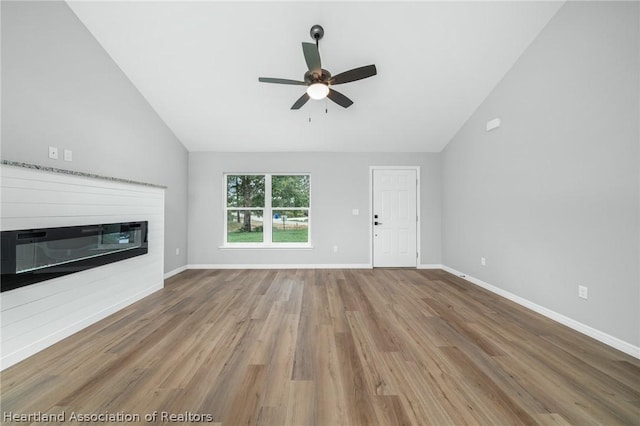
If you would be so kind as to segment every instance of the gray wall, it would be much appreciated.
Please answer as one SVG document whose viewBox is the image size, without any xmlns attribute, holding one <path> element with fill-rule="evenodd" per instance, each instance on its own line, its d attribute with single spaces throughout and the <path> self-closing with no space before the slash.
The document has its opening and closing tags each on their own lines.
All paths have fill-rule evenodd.
<svg viewBox="0 0 640 426">
<path fill-rule="evenodd" d="M 443 263 L 533 302 L 637 346 L 640 342 L 639 203 L 639 3 L 571 2 L 565 4 L 497 87 L 444 150 L 442 159 L 443 203 Z M 501 116 L 502 128 L 485 133 L 486 121 Z M 589 300 L 577 298 L 578 284 L 589 286 Z M 480 256 L 487 257 L 487 267 L 480 266 Z"/>
<path fill-rule="evenodd" d="M 2 1 L 2 158 L 6 159 L 153 183 L 167 186 L 165 210 L 166 231 L 165 238 L 165 272 L 187 264 L 187 179 L 188 153 L 180 142 L 64 2 L 12 2 Z M 60 148 L 60 160 L 48 159 L 49 145 Z M 74 162 L 62 161 L 62 149 L 72 149 Z M 182 254 L 175 256 L 176 248 L 180 248 Z"/>
<path fill-rule="evenodd" d="M 421 167 L 421 264 L 441 264 L 440 241 L 441 218 L 440 193 L 440 154 L 328 153 L 221 153 L 191 152 L 189 159 L 189 264 L 370 264 L 369 227 L 370 216 L 369 209 L 369 167 L 377 165 L 408 165 Z M 222 250 L 218 247 L 224 242 L 223 229 L 223 172 L 311 172 L 311 194 L 312 250 Z M 360 216 L 352 216 L 352 209 L 359 209 Z M 338 253 L 333 252 L 333 245 L 338 245 Z"/>
</svg>

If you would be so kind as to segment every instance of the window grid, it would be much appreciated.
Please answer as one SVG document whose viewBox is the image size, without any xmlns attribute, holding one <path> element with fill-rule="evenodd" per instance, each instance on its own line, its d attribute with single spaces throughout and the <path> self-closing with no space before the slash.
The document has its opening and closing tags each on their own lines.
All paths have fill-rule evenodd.
<svg viewBox="0 0 640 426">
<path fill-rule="evenodd" d="M 280 247 L 284 248 L 289 247 L 293 248 L 298 247 L 310 247 L 311 241 L 311 217 L 310 199 L 309 202 L 309 207 L 272 207 L 272 176 L 308 176 L 309 180 L 309 198 L 311 191 L 310 173 L 224 173 L 223 177 L 224 193 L 224 213 L 223 228 L 224 241 L 223 245 L 229 247 L 245 247 L 249 248 L 262 247 Z M 265 176 L 264 189 L 264 207 L 229 207 L 227 198 L 228 192 L 228 176 Z M 227 216 L 230 211 L 263 211 L 263 242 L 246 243 L 228 242 L 228 229 Z M 307 211 L 307 241 L 303 243 L 287 242 L 273 242 L 273 221 L 274 211 Z"/>
</svg>

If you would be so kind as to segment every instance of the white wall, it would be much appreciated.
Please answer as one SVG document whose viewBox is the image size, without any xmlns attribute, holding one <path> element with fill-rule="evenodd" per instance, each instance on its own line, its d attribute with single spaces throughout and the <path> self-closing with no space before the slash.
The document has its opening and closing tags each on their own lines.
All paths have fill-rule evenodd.
<svg viewBox="0 0 640 426">
<path fill-rule="evenodd" d="M 639 158 L 639 38 L 639 4 L 635 2 L 567 2 L 444 150 L 442 158 L 443 204 L 443 264 L 635 346 L 640 345 Z M 485 122 L 501 116 L 502 128 L 485 133 Z M 578 299 L 578 284 L 589 286 L 589 300 Z M 480 266 L 480 257 L 487 257 L 487 267 Z"/>
<path fill-rule="evenodd" d="M 186 265 L 187 233 L 187 174 L 188 156 L 185 148 L 65 3 L 60 1 L 28 2 L 2 1 L 1 31 L 2 79 L 2 159 L 29 163 L 152 183 L 166 186 L 166 247 L 165 262 L 166 272 Z M 73 151 L 73 162 L 48 159 L 49 145 Z M 176 247 L 181 249 L 180 255 L 175 255 Z"/>
<path fill-rule="evenodd" d="M 441 264 L 440 245 L 440 169 L 439 154 L 413 153 L 398 154 L 386 153 L 219 153 L 192 152 L 189 157 L 189 265 L 271 264 L 282 265 L 296 264 L 307 265 L 370 265 L 370 220 L 369 167 L 391 165 L 421 166 L 421 257 L 419 264 Z M 224 172 L 311 172 L 311 216 L 312 250 L 255 250 L 219 249 L 224 240 L 223 230 L 224 208 L 223 176 Z M 352 216 L 352 209 L 359 209 L 360 216 Z M 338 253 L 333 252 L 334 245 L 338 245 Z"/>
<path fill-rule="evenodd" d="M 0 298 L 1 312 L 1 368 L 5 368 L 21 360 L 163 287 L 164 217 L 164 189 L 13 167 L 4 165 L 0 167 L 2 199 L 1 206 L 2 230 L 13 230 L 137 221 L 148 221 L 148 253 L 143 255 L 4 292 Z"/>
</svg>

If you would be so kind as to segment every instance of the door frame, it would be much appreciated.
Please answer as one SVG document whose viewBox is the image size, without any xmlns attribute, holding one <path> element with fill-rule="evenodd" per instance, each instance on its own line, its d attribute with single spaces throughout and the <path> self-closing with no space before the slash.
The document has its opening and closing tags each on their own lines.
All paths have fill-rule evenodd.
<svg viewBox="0 0 640 426">
<path fill-rule="evenodd" d="M 416 250 L 417 254 L 416 265 L 416 269 L 419 269 L 421 257 L 421 219 L 420 184 L 421 180 L 420 173 L 420 166 L 369 166 L 369 226 L 370 264 L 371 268 L 374 268 L 374 253 L 373 230 L 373 182 L 374 170 L 416 170 L 416 213 L 417 217 L 416 228 Z"/>
</svg>

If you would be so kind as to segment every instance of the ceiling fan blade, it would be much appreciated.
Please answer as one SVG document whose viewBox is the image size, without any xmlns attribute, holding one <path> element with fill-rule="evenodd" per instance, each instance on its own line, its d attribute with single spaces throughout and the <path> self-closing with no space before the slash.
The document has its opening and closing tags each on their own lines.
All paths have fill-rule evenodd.
<svg viewBox="0 0 640 426">
<path fill-rule="evenodd" d="M 317 45 L 312 43 L 302 42 L 303 53 L 308 67 L 309 71 L 320 74 L 322 70 L 320 57 Z"/>
<path fill-rule="evenodd" d="M 333 85 L 346 83 L 359 80 L 373 76 L 377 75 L 377 71 L 375 65 L 368 65 L 343 72 L 334 76 L 329 80 L 329 84 Z"/>
<path fill-rule="evenodd" d="M 292 105 L 291 109 L 294 110 L 300 109 L 310 98 L 310 97 L 306 92 Z"/>
<path fill-rule="evenodd" d="M 345 108 L 347 108 L 353 104 L 353 101 L 352 101 L 344 95 L 332 89 L 330 89 L 328 94 L 327 97 L 332 100 L 332 101 Z"/>
<path fill-rule="evenodd" d="M 300 81 L 293 80 L 287 79 L 273 78 L 259 77 L 259 82 L 272 83 L 280 84 L 299 85 L 307 85 L 307 83 Z"/>
</svg>

